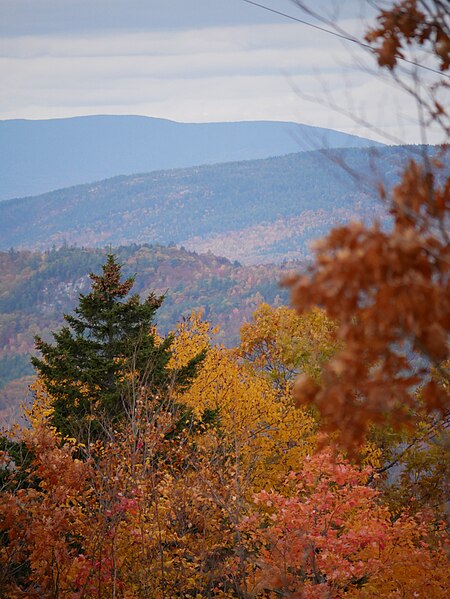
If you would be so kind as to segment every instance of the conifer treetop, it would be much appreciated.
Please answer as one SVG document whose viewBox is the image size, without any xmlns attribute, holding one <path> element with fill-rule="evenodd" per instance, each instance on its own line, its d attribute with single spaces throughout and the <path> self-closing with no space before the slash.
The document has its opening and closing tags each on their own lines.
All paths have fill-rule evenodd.
<svg viewBox="0 0 450 599">
<path fill-rule="evenodd" d="M 97 275 L 91 272 L 90 277 L 93 282 L 91 293 L 99 299 L 107 300 L 111 300 L 116 297 L 124 298 L 130 291 L 133 286 L 136 277 L 130 277 L 123 282 L 120 281 L 121 273 L 121 266 L 116 260 L 114 255 L 109 252 L 106 263 L 102 267 L 103 275 Z"/>
</svg>

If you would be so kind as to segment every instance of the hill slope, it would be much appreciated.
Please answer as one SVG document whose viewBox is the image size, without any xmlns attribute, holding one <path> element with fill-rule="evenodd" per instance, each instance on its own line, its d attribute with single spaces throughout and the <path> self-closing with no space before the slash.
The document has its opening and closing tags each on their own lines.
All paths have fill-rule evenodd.
<svg viewBox="0 0 450 599">
<path fill-rule="evenodd" d="M 0 202 L 0 250 L 14 247 L 44 249 L 65 243 L 88 246 L 125 245 L 132 243 L 177 244 L 196 251 L 208 251 L 247 263 L 269 262 L 306 256 L 308 243 L 338 223 L 359 216 L 365 218 L 381 212 L 382 208 L 377 200 L 376 183 L 382 181 L 388 189 L 396 182 L 402 164 L 417 150 L 412 147 L 402 146 L 376 149 L 356 149 L 304 152 L 282 157 L 118 177 L 95 183 L 56 191 L 36 197 Z M 345 162 L 355 173 L 364 173 L 355 177 L 341 166 Z"/>
<path fill-rule="evenodd" d="M 198 165 L 269 157 L 307 149 L 345 147 L 361 147 L 378 144 L 369 140 L 335 131 L 287 122 L 240 122 L 193 124 L 139 116 L 89 116 L 72 118 L 34 121 L 24 120 L 0 121 L 0 200 L 21 196 L 38 194 L 59 188 L 125 174 Z"/>
<path fill-rule="evenodd" d="M 21 251 L 0 252 L 0 420 L 9 419 L 26 395 L 26 388 L 33 371 L 30 362 L 30 354 L 34 352 L 34 334 L 50 338 L 50 331 L 58 330 L 63 325 L 63 314 L 69 312 L 77 305 L 79 292 L 87 293 L 90 288 L 89 272 L 98 272 L 105 259 L 105 251 L 71 248 L 63 248 L 44 253 Z M 286 303 L 287 291 L 279 288 L 278 284 L 284 269 L 268 266 L 245 267 L 210 254 L 202 255 L 171 247 L 133 245 L 115 250 L 119 260 L 123 265 L 124 277 L 137 273 L 133 290 L 145 296 L 152 291 L 165 295 L 165 300 L 156 317 L 159 331 L 166 332 L 191 311 L 202 309 L 205 317 L 215 325 L 222 326 L 216 341 L 230 344 L 237 343 L 240 325 L 249 318 L 260 302 L 265 301 L 272 304 Z"/>
</svg>

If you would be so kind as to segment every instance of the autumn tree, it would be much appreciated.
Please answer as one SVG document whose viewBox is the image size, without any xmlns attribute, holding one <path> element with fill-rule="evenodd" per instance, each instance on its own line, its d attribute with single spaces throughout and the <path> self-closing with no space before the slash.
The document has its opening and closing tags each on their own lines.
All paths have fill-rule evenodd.
<svg viewBox="0 0 450 599">
<path fill-rule="evenodd" d="M 255 369 L 254 364 L 243 357 L 246 340 L 251 343 L 251 332 L 247 340 L 247 326 L 242 332 L 242 346 L 236 350 L 213 346 L 208 352 L 201 370 L 189 388 L 180 394 L 179 401 L 193 410 L 193 414 L 199 419 L 204 412 L 216 413 L 218 437 L 216 441 L 217 450 L 222 453 L 222 463 L 227 464 L 229 469 L 238 471 L 240 477 L 239 490 L 234 495 L 244 494 L 247 499 L 256 491 L 268 484 L 275 488 L 285 475 L 300 464 L 302 459 L 314 446 L 317 423 L 313 416 L 295 408 L 289 388 L 281 389 L 263 370 Z M 208 323 L 204 322 L 194 313 L 191 318 L 180 325 L 174 344 L 173 367 L 182 367 L 204 344 L 208 344 L 213 331 Z M 310 348 L 314 343 L 312 339 L 307 343 L 305 334 L 305 347 Z M 320 336 L 320 321 L 316 328 L 310 327 Z M 271 338 L 271 332 L 267 330 L 267 343 Z M 264 335 L 260 329 L 261 340 Z"/>
<path fill-rule="evenodd" d="M 443 524 L 434 512 L 421 506 L 412 512 L 399 505 L 393 512 L 389 500 L 371 484 L 378 474 L 372 466 L 358 467 L 330 450 L 316 452 L 317 421 L 309 415 L 293 407 L 290 396 L 282 396 L 262 372 L 243 360 L 240 352 L 211 346 L 212 328 L 195 314 L 181 322 L 174 333 L 168 369 L 181 369 L 202 351 L 208 350 L 201 370 L 190 386 L 154 411 L 147 399 L 148 390 L 142 386 L 131 415 L 125 419 L 113 438 L 91 444 L 87 458 L 79 460 L 81 445 L 76 439 L 67 439 L 52 426 L 52 408 L 40 380 L 36 387 L 36 401 L 29 415 L 30 425 L 13 434 L 29 455 L 20 485 L 14 470 L 14 454 L 0 452 L 0 463 L 6 484 L 0 491 L 0 587 L 5 598 L 48 596 L 156 598 L 184 596 L 229 597 L 337 597 L 412 596 L 446 598 L 449 580 Z M 179 428 L 176 402 L 189 407 L 189 424 Z M 211 424 L 202 417 L 208 408 L 218 416 Z"/>
<path fill-rule="evenodd" d="M 246 521 L 245 528 L 254 549 L 260 545 L 255 557 L 257 566 L 256 585 L 252 592 L 256 595 L 269 592 L 269 596 L 294 596 L 306 599 L 332 597 L 446 597 L 450 583 L 445 545 L 446 540 L 445 525 L 441 522 L 437 526 L 425 511 L 414 518 L 406 514 L 393 522 L 388 509 L 379 500 L 379 493 L 366 484 L 372 472 L 369 467 L 361 469 L 327 450 L 317 453 L 303 463 L 302 471 L 289 474 L 282 492 L 264 491 L 256 495 L 257 512 Z"/>
<path fill-rule="evenodd" d="M 355 222 L 332 230 L 315 248 L 315 260 L 308 273 L 291 277 L 286 283 L 291 287 L 293 304 L 300 313 L 320 305 L 338 325 L 337 336 L 343 347 L 325 367 L 320 383 L 303 374 L 297 381 L 295 392 L 300 405 L 313 403 L 318 407 L 329 430 L 339 430 L 343 441 L 349 447 L 362 440 L 372 423 L 414 426 L 420 408 L 433 417 L 446 418 L 449 410 L 448 371 L 450 316 L 450 248 L 448 230 L 450 202 L 450 179 L 448 175 L 448 155 L 429 157 L 425 150 L 422 160 L 411 160 L 405 168 L 398 184 L 391 191 L 380 186 L 381 199 L 387 204 L 393 227 L 387 228 L 376 222 L 370 226 Z M 366 35 L 380 66 L 396 76 L 408 48 L 423 47 L 433 56 L 440 74 L 435 84 L 422 92 L 419 84 L 400 84 L 416 98 L 421 111 L 423 126 L 439 125 L 447 142 L 450 130 L 448 112 L 438 99 L 448 87 L 450 36 L 448 4 L 438 1 L 402 0 L 379 12 L 376 25 Z"/>
<path fill-rule="evenodd" d="M 191 379 L 203 355 L 194 356 L 190 362 L 176 372 L 167 368 L 171 353 L 172 338 L 157 339 L 154 332 L 154 320 L 156 311 L 164 299 L 151 294 L 142 302 L 137 294 L 129 296 L 134 281 L 133 277 L 121 281 L 121 267 L 110 253 L 100 275 L 91 274 L 92 290 L 88 295 L 80 295 L 79 305 L 72 314 L 64 316 L 68 326 L 53 334 L 55 343 L 47 343 L 37 336 L 36 345 L 43 358 L 34 357 L 32 361 L 50 397 L 53 410 L 52 423 L 64 435 L 93 440 L 99 436 L 106 422 L 110 428 L 120 421 L 130 408 L 131 401 L 140 385 L 146 386 L 150 400 L 166 394 L 175 383 L 182 387 Z"/>
<path fill-rule="evenodd" d="M 296 377 L 301 373 L 307 374 L 316 380 L 319 378 L 323 367 L 337 350 L 337 344 L 334 333 L 336 325 L 319 309 L 314 309 L 308 313 L 298 315 L 293 309 L 286 306 L 275 308 L 263 303 L 259 305 L 253 314 L 250 322 L 244 323 L 241 328 L 239 352 L 244 359 L 254 365 L 256 369 L 266 374 L 269 382 L 282 392 L 289 392 L 291 386 Z"/>
</svg>

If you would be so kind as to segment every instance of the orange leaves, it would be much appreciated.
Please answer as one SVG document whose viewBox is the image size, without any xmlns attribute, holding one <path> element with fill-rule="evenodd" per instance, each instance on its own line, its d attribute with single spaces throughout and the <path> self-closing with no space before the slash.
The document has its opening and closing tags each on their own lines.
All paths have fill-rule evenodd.
<svg viewBox="0 0 450 599">
<path fill-rule="evenodd" d="M 27 563 L 30 571 L 28 578 L 24 577 L 22 590 L 27 596 L 34 597 L 35 581 L 39 581 L 40 594 L 49 595 L 68 592 L 70 587 L 69 581 L 73 572 L 74 560 L 76 552 L 72 544 L 78 531 L 83 532 L 83 524 L 82 506 L 86 499 L 87 482 L 92 468 L 88 463 L 83 463 L 73 457 L 74 449 L 72 445 L 60 445 L 60 438 L 42 421 L 34 429 L 23 431 L 23 438 L 33 457 L 25 485 L 14 493 L 9 491 L 3 495 L 0 510 L 0 527 L 8 540 L 0 551 L 2 564 L 6 574 L 5 589 L 9 582 L 8 577 L 19 564 Z M 55 581 L 55 572 L 59 572 L 59 583 Z M 19 592 L 10 596 L 22 596 Z"/>
<path fill-rule="evenodd" d="M 417 401 L 413 392 L 417 385 L 428 381 L 432 366 L 436 366 L 445 378 L 449 376 L 447 368 L 439 366 L 449 357 L 448 337 L 450 329 L 450 249 L 443 230 L 448 222 L 437 205 L 449 207 L 449 179 L 439 188 L 434 187 L 434 180 L 412 161 L 405 172 L 401 182 L 393 191 L 392 212 L 395 224 L 391 231 L 383 231 L 376 223 L 369 228 L 357 222 L 334 230 L 316 246 L 316 259 L 308 274 L 292 278 L 286 283 L 291 287 L 293 304 L 300 314 L 314 306 L 320 306 L 338 323 L 337 336 L 343 347 L 324 367 L 320 386 L 312 385 L 304 376 L 294 387 L 299 404 L 315 403 L 324 417 L 324 424 L 330 431 L 339 430 L 347 446 L 361 442 L 371 422 L 388 422 L 397 427 L 408 424 Z M 424 398 L 427 409 L 445 412 L 449 405 L 448 391 L 428 382 Z"/>
<path fill-rule="evenodd" d="M 433 173 L 416 162 L 411 160 L 405 170 L 401 182 L 393 189 L 391 213 L 394 217 L 397 229 L 406 229 L 410 227 L 429 235 L 430 219 L 444 219 L 450 208 L 450 178 L 446 179 L 441 185 L 437 185 Z M 442 169 L 443 165 L 439 162 L 436 169 Z"/>
<path fill-rule="evenodd" d="M 420 519 L 404 518 L 392 523 L 387 510 L 380 505 L 378 494 L 366 485 L 371 469 L 360 470 L 327 450 L 317 454 L 304 462 L 302 471 L 289 477 L 282 493 L 262 492 L 256 496 L 257 515 L 250 518 L 247 525 L 253 532 L 252 538 L 261 543 L 255 592 L 267 591 L 297 597 L 363 597 L 386 596 L 389 588 L 389 596 L 413 596 L 414 590 L 421 589 L 419 596 L 444 597 L 449 578 L 441 528 L 432 545 L 429 541 L 430 526 L 424 513 Z"/>
<path fill-rule="evenodd" d="M 84 447 L 61 439 L 49 425 L 44 404 L 36 406 L 31 429 L 18 432 L 32 453 L 24 484 L 1 495 L 0 526 L 3 533 L 0 558 L 6 577 L 0 580 L 10 597 L 49 595 L 91 599 L 109 596 L 128 598 L 192 596 L 225 597 L 262 597 L 283 595 L 295 597 L 374 597 L 389 591 L 390 596 L 411 596 L 418 588 L 421 596 L 443 597 L 448 580 L 441 526 L 419 507 L 413 519 L 404 509 L 393 524 L 382 495 L 367 484 L 377 475 L 370 467 L 359 469 L 329 450 L 315 452 L 317 423 L 310 415 L 294 408 L 290 397 L 275 390 L 261 371 L 244 361 L 239 353 L 212 346 L 191 387 L 161 401 L 156 410 L 140 396 L 134 398 L 120 431 L 114 430 L 112 439 Z M 181 367 L 190 356 L 209 344 L 210 327 L 194 315 L 180 326 L 174 345 L 173 368 Z M 345 347 L 323 375 L 340 383 L 353 363 Z M 305 319 L 301 339 L 322 340 L 323 313 L 315 311 L 318 321 Z M 298 384 L 312 397 L 323 391 L 317 382 L 305 376 Z M 258 338 L 258 346 L 273 335 L 269 317 L 263 320 L 268 326 L 251 331 Z M 213 423 L 200 420 L 207 407 L 217 409 L 218 417 Z M 180 402 L 188 406 L 186 426 L 178 428 Z M 336 394 L 327 409 L 338 411 L 341 396 Z M 440 479 L 432 476 L 424 490 L 431 489 Z M 287 322 L 292 324 L 298 318 L 289 310 Z M 380 458 L 375 448 L 369 459 L 375 462 Z M 358 425 L 358 410 L 348 426 Z M 431 461 L 424 461 L 423 467 L 429 474 Z M 322 434 L 322 447 L 330 440 Z"/>
<path fill-rule="evenodd" d="M 440 9 L 436 2 L 436 11 L 432 12 L 427 6 L 427 15 L 419 8 L 417 0 L 401 0 L 393 5 L 389 10 L 381 10 L 378 19 L 379 27 L 369 30 L 365 39 L 372 44 L 378 42 L 379 46 L 374 48 L 380 66 L 385 66 L 392 70 L 396 66 L 399 57 L 404 57 L 404 48 L 414 43 L 421 46 L 428 42 L 432 44 L 435 53 L 440 59 L 440 68 L 443 72 L 450 67 L 450 40 L 448 36 L 448 30 L 445 25 L 445 8 Z"/>
<path fill-rule="evenodd" d="M 311 404 L 317 395 L 320 390 L 320 386 L 312 379 L 306 375 L 300 375 L 297 379 L 294 388 L 294 396 L 297 401 L 299 406 Z"/>
</svg>

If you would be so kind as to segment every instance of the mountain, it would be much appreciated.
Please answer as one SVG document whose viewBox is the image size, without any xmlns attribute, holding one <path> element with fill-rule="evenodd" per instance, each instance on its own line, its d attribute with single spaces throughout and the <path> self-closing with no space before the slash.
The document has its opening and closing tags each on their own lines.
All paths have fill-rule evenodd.
<svg viewBox="0 0 450 599">
<path fill-rule="evenodd" d="M 26 396 L 26 390 L 33 372 L 29 358 L 34 351 L 34 337 L 37 333 L 47 339 L 51 338 L 50 331 L 58 330 L 63 325 L 63 314 L 71 312 L 78 303 L 79 293 L 88 293 L 91 283 L 87 273 L 99 271 L 106 258 L 104 249 L 62 248 L 45 252 L 14 251 L 0 252 L 0 424 L 11 419 Z M 222 329 L 216 336 L 216 342 L 233 345 L 238 342 L 240 327 L 262 301 L 277 305 L 288 302 L 287 291 L 279 288 L 279 282 L 288 267 L 258 266 L 244 266 L 210 254 L 201 255 L 172 247 L 134 245 L 114 250 L 126 276 L 137 274 L 133 290 L 145 296 L 152 291 L 166 296 L 157 314 L 158 329 L 165 333 L 194 310 L 202 309 L 205 318 Z"/>
<path fill-rule="evenodd" d="M 21 196 L 38 194 L 60 188 L 116 176 L 158 170 L 277 156 L 307 149 L 343 147 L 362 147 L 380 144 L 366 139 L 331 130 L 286 122 L 270 122 L 180 123 L 167 120 L 140 116 L 87 116 L 62 119 L 40 120 L 0 120 L 0 200 Z"/>
<path fill-rule="evenodd" d="M 383 217 L 383 205 L 378 201 L 377 184 L 382 182 L 388 190 L 397 181 L 401 167 L 421 148 L 408 146 L 386 147 L 375 149 L 341 149 L 326 151 L 303 152 L 282 157 L 181 169 L 118 177 L 95 183 L 64 189 L 30 198 L 8 200 L 0 203 L 0 250 L 12 247 L 44 250 L 62 244 L 103 247 L 109 244 L 116 246 L 134 243 L 173 244 L 201 252 L 211 251 L 216 254 L 248 264 L 302 258 L 308 255 L 308 245 L 311 240 L 324 234 L 330 227 L 353 218 Z"/>
</svg>

